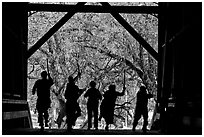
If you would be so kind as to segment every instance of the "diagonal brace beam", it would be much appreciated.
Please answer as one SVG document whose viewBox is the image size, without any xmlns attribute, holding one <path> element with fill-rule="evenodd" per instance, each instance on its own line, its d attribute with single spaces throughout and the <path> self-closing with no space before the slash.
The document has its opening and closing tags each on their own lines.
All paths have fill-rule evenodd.
<svg viewBox="0 0 204 137">
<path fill-rule="evenodd" d="M 112 11 L 111 14 L 128 32 L 144 47 L 158 62 L 158 53 L 146 42 L 147 41 L 143 39 L 140 35 L 141 34 L 138 34 L 132 26 L 131 27 L 129 23 L 127 23 L 127 22 L 119 13 Z M 104 7 L 105 8 L 111 8 L 111 5 L 107 2 L 101 2 L 101 3 Z"/>
<path fill-rule="evenodd" d="M 26 54 L 27 59 L 36 51 L 48 40 L 51 36 L 65 24 L 65 23 L 78 11 L 73 9 L 73 11 L 69 12 L 54 25 L 50 30 L 35 43 L 27 52 L 27 56 Z M 87 2 L 80 2 L 75 5 L 75 9 L 81 8 L 79 7 L 82 6 Z"/>
</svg>

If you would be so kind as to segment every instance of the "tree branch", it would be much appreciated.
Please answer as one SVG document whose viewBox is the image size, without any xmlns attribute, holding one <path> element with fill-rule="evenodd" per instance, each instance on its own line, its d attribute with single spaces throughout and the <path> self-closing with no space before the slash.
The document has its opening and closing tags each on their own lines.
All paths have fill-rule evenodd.
<svg viewBox="0 0 204 137">
<path fill-rule="evenodd" d="M 41 48 L 39 48 L 40 51 L 48 57 L 49 57 L 49 55 L 46 50 L 45 50 Z"/>
<path fill-rule="evenodd" d="M 104 68 L 105 70 L 112 59 L 112 57 L 110 57 L 110 60 L 109 60 Z"/>
<path fill-rule="evenodd" d="M 90 46 L 85 46 L 83 47 L 94 49 L 100 52 L 101 53 L 106 55 L 112 58 L 119 60 L 123 62 L 132 69 L 134 70 L 138 73 L 139 77 L 141 77 L 142 79 L 143 73 L 143 72 L 132 64 L 130 61 L 124 58 L 117 55 L 110 53 L 112 52 L 107 52 L 103 50 L 96 47 Z"/>
<path fill-rule="evenodd" d="M 32 66 L 32 70 L 27 74 L 30 75 L 33 71 L 34 73 L 35 66 L 36 65 L 32 64 L 33 68 Z"/>
</svg>

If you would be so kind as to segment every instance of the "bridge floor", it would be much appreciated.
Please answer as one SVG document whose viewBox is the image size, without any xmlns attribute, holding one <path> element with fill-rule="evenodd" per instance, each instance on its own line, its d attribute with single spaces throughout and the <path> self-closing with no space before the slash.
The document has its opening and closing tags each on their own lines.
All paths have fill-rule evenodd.
<svg viewBox="0 0 204 137">
<path fill-rule="evenodd" d="M 157 135 L 161 134 L 157 131 L 146 131 L 148 132 L 144 134 L 141 130 L 131 131 L 133 130 L 111 130 L 107 131 L 103 130 L 89 130 L 74 129 L 70 132 L 68 132 L 64 129 L 46 129 L 42 132 L 41 133 L 40 129 L 14 129 L 10 130 L 4 130 L 2 134 L 5 135 L 40 135 L 38 134 L 45 135 Z"/>
</svg>

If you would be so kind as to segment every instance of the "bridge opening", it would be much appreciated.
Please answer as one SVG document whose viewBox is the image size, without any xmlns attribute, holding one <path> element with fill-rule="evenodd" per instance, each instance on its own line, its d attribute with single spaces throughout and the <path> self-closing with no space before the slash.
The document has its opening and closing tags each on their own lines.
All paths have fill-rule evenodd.
<svg viewBox="0 0 204 137">
<path fill-rule="evenodd" d="M 27 85 L 27 98 L 29 105 L 34 128 L 38 128 L 37 117 L 37 113 L 35 108 L 37 96 L 33 96 L 31 92 L 35 81 L 40 78 L 40 73 L 44 70 L 49 71 L 54 81 L 54 84 L 51 88 L 51 107 L 49 111 L 50 125 L 51 128 L 66 128 L 65 121 L 66 117 L 61 119 L 63 123 L 57 124 L 57 119 L 59 116 L 59 111 L 66 111 L 61 109 L 65 104 L 64 93 L 68 80 L 68 76 L 77 76 L 78 72 L 81 72 L 81 76 L 76 83 L 80 88 L 88 88 L 89 82 L 92 80 L 96 81 L 97 87 L 103 95 L 110 84 L 116 84 L 117 91 L 122 91 L 123 84 L 125 84 L 127 88 L 126 93 L 123 97 L 118 98 L 116 102 L 114 122 L 113 129 L 131 129 L 132 125 L 136 101 L 136 95 L 138 91 L 138 87 L 143 84 L 147 87 L 148 91 L 154 95 L 154 98 L 149 100 L 148 104 L 149 114 L 148 120 L 149 122 L 148 129 L 152 128 L 152 122 L 160 117 L 156 111 L 157 91 L 157 69 L 158 63 L 152 56 L 126 29 L 123 25 L 109 13 L 76 13 L 57 31 L 33 54 L 28 58 Z M 152 48 L 156 51 L 158 50 L 158 19 L 157 14 L 144 14 L 120 13 L 121 17 L 145 39 Z M 65 12 L 56 12 L 30 11 L 28 19 L 28 49 L 32 48 L 35 43 L 67 13 Z M 87 113 L 86 104 L 87 100 L 83 97 L 83 93 L 78 100 L 82 111 L 82 115 L 77 120 L 76 128 L 87 129 Z M 110 5 L 125 6 L 158 6 L 158 3 L 113 3 Z M 143 120 L 142 117 L 136 129 L 141 129 L 142 127 Z M 104 119 L 99 124 L 99 128 L 104 129 Z M 98 3 L 87 3 L 87 5 L 94 5 Z M 98 6 L 102 6 L 99 2 Z"/>
</svg>

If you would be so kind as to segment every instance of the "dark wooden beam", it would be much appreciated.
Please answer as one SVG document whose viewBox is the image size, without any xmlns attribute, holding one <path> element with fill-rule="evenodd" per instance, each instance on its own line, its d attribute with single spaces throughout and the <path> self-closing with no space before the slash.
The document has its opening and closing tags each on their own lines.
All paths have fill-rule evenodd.
<svg viewBox="0 0 204 137">
<path fill-rule="evenodd" d="M 28 58 L 43 45 L 52 35 L 66 23 L 76 12 L 76 10 L 72 10 L 74 11 L 71 11 L 68 13 L 57 22 L 45 35 L 40 38 L 41 39 L 37 41 L 27 52 L 27 53 L 26 57 Z M 80 2 L 76 4 L 75 7 L 76 9 L 80 9 L 86 2 Z"/>
<path fill-rule="evenodd" d="M 141 37 L 140 34 L 137 33 L 133 27 L 132 28 L 128 22 L 127 24 L 127 22 L 120 14 L 115 11 L 112 11 L 111 14 L 128 32 L 144 47 L 158 62 L 158 53 L 145 41 L 147 40 L 143 40 L 145 39 Z M 101 3 L 104 7 L 104 8 L 108 9 L 113 7 L 109 4 L 110 3 L 105 2 L 101 2 Z"/>
<path fill-rule="evenodd" d="M 158 10 L 158 6 L 111 6 L 111 8 L 104 8 L 103 6 L 97 5 L 85 5 L 80 8 L 76 8 L 75 5 L 70 5 L 52 4 L 29 4 L 28 6 L 28 10 L 31 11 L 42 11 L 59 12 L 68 12 L 72 11 L 83 12 L 81 13 L 86 12 L 103 13 L 109 13 L 113 11 L 115 11 L 119 13 L 136 13 L 153 14 L 157 14 L 159 9 Z"/>
</svg>

